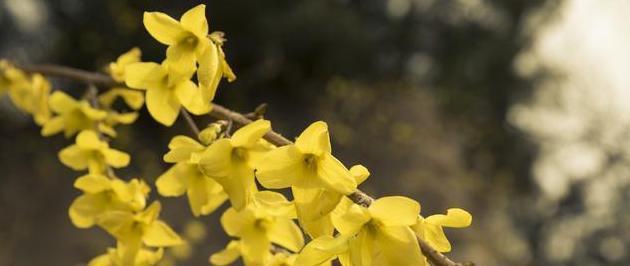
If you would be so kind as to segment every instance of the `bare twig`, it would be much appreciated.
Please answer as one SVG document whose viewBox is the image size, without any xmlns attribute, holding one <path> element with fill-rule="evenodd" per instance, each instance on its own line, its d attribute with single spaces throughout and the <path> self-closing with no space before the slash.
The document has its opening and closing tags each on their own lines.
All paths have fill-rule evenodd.
<svg viewBox="0 0 630 266">
<path fill-rule="evenodd" d="M 29 66 L 20 66 L 20 68 L 28 72 L 36 72 L 44 75 L 61 77 L 99 85 L 106 87 L 123 86 L 106 75 L 67 67 L 52 65 L 31 65 Z M 446 256 L 436 250 L 420 237 L 417 237 L 421 249 L 423 253 L 433 264 L 441 266 L 463 266 L 471 264 L 458 263 L 451 260 Z M 242 126 L 254 122 L 244 115 L 217 104 L 213 104 L 213 108 L 209 115 L 215 119 L 231 121 Z M 358 189 L 348 196 L 355 203 L 366 207 L 370 205 L 375 199 Z M 264 135 L 264 139 L 277 146 L 290 145 L 294 143 L 273 130 Z M 192 131 L 198 134 L 199 130 L 190 116 L 187 112 L 183 111 L 182 113 L 189 125 Z"/>
<path fill-rule="evenodd" d="M 200 130 L 196 124 L 194 120 L 188 112 L 183 108 L 179 110 L 182 116 L 183 116 L 186 121 L 188 126 L 194 135 L 195 138 L 199 138 L 198 137 L 200 133 Z"/>
</svg>

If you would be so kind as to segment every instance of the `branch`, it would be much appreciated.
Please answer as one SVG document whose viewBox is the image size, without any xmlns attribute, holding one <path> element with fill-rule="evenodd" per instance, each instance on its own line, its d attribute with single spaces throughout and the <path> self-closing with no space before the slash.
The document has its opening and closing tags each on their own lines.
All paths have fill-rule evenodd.
<svg viewBox="0 0 630 266">
<path fill-rule="evenodd" d="M 27 72 L 36 73 L 79 81 L 89 84 L 99 85 L 103 87 L 107 87 L 126 86 L 117 82 L 107 75 L 100 73 L 93 72 L 61 66 L 53 65 L 31 65 L 27 66 L 17 66 Z M 421 249 L 424 255 L 434 264 L 440 266 L 460 266 L 471 265 L 468 263 L 458 263 L 451 260 L 447 257 L 433 248 L 425 241 L 419 237 L 417 237 Z M 242 126 L 254 122 L 243 114 L 231 110 L 218 104 L 213 103 L 213 107 L 209 115 L 216 119 L 232 121 Z M 365 207 L 369 206 L 375 200 L 370 196 L 358 189 L 348 196 L 355 203 Z M 265 140 L 277 146 L 291 145 L 293 142 L 275 131 L 271 131 L 264 136 Z M 191 116 L 186 111 L 182 109 L 182 114 L 187 121 L 188 125 L 197 136 L 199 131 Z"/>
</svg>

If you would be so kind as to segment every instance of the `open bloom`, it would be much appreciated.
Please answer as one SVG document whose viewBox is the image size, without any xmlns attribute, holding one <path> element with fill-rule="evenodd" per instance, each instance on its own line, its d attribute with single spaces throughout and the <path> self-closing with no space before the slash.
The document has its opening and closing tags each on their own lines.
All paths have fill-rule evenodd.
<svg viewBox="0 0 630 266">
<path fill-rule="evenodd" d="M 108 143 L 99 139 L 98 135 L 94 131 L 88 130 L 84 130 L 76 137 L 76 143 L 65 148 L 59 152 L 58 157 L 63 164 L 77 171 L 88 169 L 90 173 L 97 174 L 103 173 L 108 165 L 116 168 L 120 168 L 128 165 L 130 160 L 130 156 L 124 152 L 110 148 Z"/>
<path fill-rule="evenodd" d="M 184 244 L 183 240 L 164 221 L 157 219 L 161 210 L 161 206 L 159 202 L 155 202 L 141 212 L 135 213 L 124 211 L 110 211 L 105 213 L 99 217 L 97 224 L 113 236 L 118 240 L 118 249 L 121 254 L 123 265 L 131 265 L 142 248 L 143 244 L 149 247 L 168 247 Z"/>
<path fill-rule="evenodd" d="M 6 69 L 7 80 L 10 80 L 9 89 L 9 96 L 16 107 L 23 111 L 33 115 L 36 124 L 42 125 L 48 121 L 51 115 L 51 114 L 48 104 L 51 87 L 50 82 L 43 76 L 39 74 L 35 74 L 29 77 L 20 70 L 11 67 L 11 69 Z"/>
<path fill-rule="evenodd" d="M 240 211 L 231 208 L 226 211 L 221 218 L 221 223 L 228 235 L 240 238 L 240 252 L 244 259 L 246 265 L 268 265 L 266 262 L 271 259 L 269 255 L 272 243 L 279 245 L 291 251 L 296 252 L 300 250 L 304 244 L 304 240 L 301 232 L 298 226 L 292 220 L 295 216 L 295 210 L 292 203 L 288 201 L 279 193 L 268 191 L 261 191 L 256 194 L 252 202 L 247 207 Z"/>
<path fill-rule="evenodd" d="M 209 214 L 227 200 L 227 196 L 223 190 L 222 186 L 214 180 L 206 176 L 200 171 L 197 163 L 189 159 L 193 153 L 204 151 L 205 147 L 193 139 L 185 136 L 175 136 L 169 144 L 170 151 L 164 157 L 165 161 L 177 163 L 158 178 L 156 184 L 158 191 L 162 196 L 173 197 L 187 194 L 190 207 L 194 216 L 205 215 Z"/>
<path fill-rule="evenodd" d="M 325 122 L 320 121 L 312 124 L 298 137 L 294 145 L 284 146 L 271 151 L 264 157 L 257 166 L 256 176 L 261 184 L 267 188 L 276 189 L 291 187 L 295 201 L 300 222 L 311 236 L 315 237 L 332 233 L 332 226 L 326 224 L 326 220 L 322 218 L 333 210 L 343 195 L 348 195 L 356 189 L 357 183 L 347 168 L 331 154 L 331 148 L 327 125 Z"/>
<path fill-rule="evenodd" d="M 60 91 L 54 91 L 49 99 L 49 105 L 51 110 L 58 115 L 43 123 L 44 124 L 40 133 L 44 136 L 50 136 L 62 131 L 64 131 L 64 136 L 69 137 L 82 130 L 95 129 L 98 127 L 98 123 L 107 117 L 107 113 L 105 111 L 93 108 L 86 100 L 79 101 Z"/>
<path fill-rule="evenodd" d="M 179 71 L 173 71 L 177 68 L 166 61 L 161 64 L 150 62 L 135 63 L 127 66 L 125 74 L 126 82 L 127 86 L 137 89 L 146 89 L 146 104 L 149 112 L 155 120 L 167 126 L 171 126 L 177 118 L 182 105 L 193 114 L 201 115 L 209 112 L 211 107 L 210 103 L 202 100 L 200 93 L 195 83 L 189 79 L 193 72 L 183 73 Z"/>
<path fill-rule="evenodd" d="M 108 108 L 111 108 L 115 101 L 120 98 L 133 110 L 139 110 L 144 103 L 144 93 L 141 91 L 132 90 L 127 88 L 112 88 L 98 96 L 98 100 L 101 105 Z"/>
<path fill-rule="evenodd" d="M 419 216 L 416 224 L 412 228 L 417 234 L 420 237 L 426 241 L 435 249 L 440 252 L 449 252 L 451 249 L 451 245 L 443 231 L 443 227 L 461 228 L 470 226 L 473 217 L 465 210 L 457 208 L 452 208 L 447 210 L 447 215 L 442 214 L 432 215 L 426 218 Z"/>
<path fill-rule="evenodd" d="M 267 151 L 268 146 L 263 145 L 262 137 L 271 129 L 270 121 L 265 120 L 258 120 L 241 128 L 234 133 L 231 138 L 226 138 L 220 139 L 211 144 L 201 155 L 198 162 L 199 168 L 203 174 L 214 179 L 221 185 L 228 195 L 233 207 L 237 210 L 242 210 L 248 203 L 253 195 L 257 190 L 254 177 L 254 165 L 261 154 Z"/>
<path fill-rule="evenodd" d="M 159 12 L 145 12 L 143 21 L 146 29 L 155 39 L 161 43 L 169 46 L 167 50 L 167 60 L 174 65 L 176 69 L 186 72 L 195 68 L 197 58 L 200 57 L 205 50 L 209 46 L 208 31 L 208 23 L 205 16 L 205 5 L 201 4 L 184 13 L 178 21 L 163 13 Z"/>
<path fill-rule="evenodd" d="M 426 265 L 414 232 L 408 227 L 416 223 L 420 207 L 418 203 L 408 198 L 397 196 L 379 198 L 367 208 L 354 204 L 349 201 L 343 201 L 335 212 L 339 211 L 338 215 L 333 215 L 333 223 L 341 235 L 335 239 L 329 236 L 323 236 L 309 247 L 304 249 L 302 254 L 297 258 L 304 266 L 317 265 L 338 256 L 343 265 L 384 265 L 399 266 Z"/>
<path fill-rule="evenodd" d="M 129 65 L 140 61 L 141 54 L 141 50 L 135 46 L 134 48 L 119 56 L 116 61 L 109 64 L 108 71 L 113 79 L 119 82 L 123 82 L 125 79 L 125 68 Z"/>
<path fill-rule="evenodd" d="M 146 198 L 150 189 L 144 182 L 138 179 L 133 179 L 127 182 L 117 179 L 108 178 L 105 176 L 97 174 L 90 174 L 80 177 L 75 181 L 74 186 L 84 192 L 84 194 L 75 199 L 72 203 L 69 209 L 69 215 L 74 225 L 80 228 L 87 228 L 93 226 L 101 215 L 108 211 L 116 210 L 127 211 L 139 211 L 145 208 Z"/>
</svg>

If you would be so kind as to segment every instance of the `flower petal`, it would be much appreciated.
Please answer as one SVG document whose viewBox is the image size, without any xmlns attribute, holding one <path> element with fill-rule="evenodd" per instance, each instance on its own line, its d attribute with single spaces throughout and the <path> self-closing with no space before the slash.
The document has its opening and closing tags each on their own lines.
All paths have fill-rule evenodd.
<svg viewBox="0 0 630 266">
<path fill-rule="evenodd" d="M 297 148 L 293 145 L 288 145 L 269 151 L 257 165 L 255 174 L 259 182 L 265 187 L 271 189 L 279 189 L 289 187 L 295 184 L 299 178 L 304 177 L 304 163 L 303 156 Z"/>
<path fill-rule="evenodd" d="M 167 74 L 167 73 L 163 66 L 153 62 L 140 62 L 136 63 L 133 63 L 125 68 L 125 84 L 131 88 L 138 89 L 152 89 L 164 86 L 163 82 Z"/>
<path fill-rule="evenodd" d="M 213 178 L 220 177 L 226 177 L 230 175 L 232 166 L 232 162 L 231 160 L 233 147 L 229 139 L 220 139 L 211 145 L 203 152 L 199 161 L 199 166 L 201 171 L 206 175 Z"/>
<path fill-rule="evenodd" d="M 338 160 L 329 153 L 324 153 L 318 161 L 317 175 L 324 186 L 329 190 L 334 191 L 346 195 L 350 194 L 356 190 L 357 185 L 355 180 L 348 169 Z"/>
<path fill-rule="evenodd" d="M 390 196 L 386 197 L 380 198 L 373 202 L 368 209 L 372 217 L 387 226 L 410 226 L 416 223 L 420 210 L 420 203 L 406 197 L 398 196 Z"/>
<path fill-rule="evenodd" d="M 335 238 L 331 236 L 323 236 L 314 239 L 307 244 L 298 255 L 295 262 L 295 265 L 308 266 L 317 266 L 330 261 L 338 255 L 346 252 L 348 248 L 348 238 L 344 236 L 339 236 Z"/>
<path fill-rule="evenodd" d="M 106 176 L 100 175 L 84 175 L 75 180 L 74 187 L 83 191 L 87 193 L 91 193 L 92 194 L 101 192 L 105 190 L 110 189 L 111 185 L 110 186 L 110 181 Z"/>
<path fill-rule="evenodd" d="M 462 209 L 456 208 L 451 208 L 447 210 L 447 215 L 440 214 L 428 216 L 425 220 L 426 222 L 431 224 L 443 226 L 447 227 L 460 228 L 471 226 L 470 225 L 472 221 L 472 216 L 466 211 Z"/>
<path fill-rule="evenodd" d="M 270 121 L 262 119 L 253 122 L 241 128 L 234 133 L 231 138 L 234 147 L 246 147 L 248 148 L 254 146 L 265 134 L 271 130 L 271 126 Z"/>
<path fill-rule="evenodd" d="M 180 245 L 185 242 L 174 232 L 172 228 L 162 221 L 158 220 L 150 224 L 146 230 L 143 235 L 143 241 L 147 246 L 156 247 L 162 247 Z"/>
<path fill-rule="evenodd" d="M 184 13 L 180 19 L 181 25 L 190 31 L 195 32 L 199 36 L 204 36 L 208 35 L 208 24 L 205 13 L 205 4 L 200 4 Z"/>
<path fill-rule="evenodd" d="M 241 256 L 240 249 L 240 242 L 234 240 L 229 242 L 225 249 L 213 254 L 210 258 L 210 264 L 222 266 L 231 264 Z"/>
<path fill-rule="evenodd" d="M 68 113 L 77 108 L 78 108 L 78 101 L 73 98 L 65 93 L 61 91 L 54 91 L 49 98 L 49 105 L 50 109 L 56 113 L 62 114 L 64 113 Z"/>
<path fill-rule="evenodd" d="M 331 153 L 331 147 L 327 124 L 322 121 L 318 121 L 313 123 L 306 128 L 296 140 L 295 145 L 304 153 L 308 153 L 318 155 L 318 156 L 324 153 Z"/>
<path fill-rule="evenodd" d="M 269 230 L 268 233 L 269 240 L 290 250 L 294 252 L 298 252 L 304 245 L 304 238 L 300 229 L 291 219 L 285 218 L 279 218 L 273 224 Z"/>
<path fill-rule="evenodd" d="M 150 34 L 152 36 L 158 41 L 166 45 L 172 45 L 180 41 L 182 37 L 185 34 L 185 30 L 179 22 L 167 15 L 163 13 L 159 12 L 145 12 L 143 18 L 143 22 L 145 27 Z"/>
<path fill-rule="evenodd" d="M 156 179 L 156 186 L 160 195 L 167 197 L 174 197 L 183 195 L 186 191 L 186 185 L 184 181 L 184 177 L 180 175 L 180 171 L 181 163 L 178 163 L 170 168 L 160 176 Z"/>
<path fill-rule="evenodd" d="M 425 266 L 425 260 L 421 252 L 415 235 L 409 227 L 403 226 L 397 226 L 393 227 L 380 227 L 375 235 L 374 240 L 376 246 L 382 253 L 383 258 L 387 263 L 387 265 L 414 266 Z"/>
<path fill-rule="evenodd" d="M 166 126 L 172 126 L 176 119 L 179 113 L 181 105 L 177 100 L 172 90 L 167 88 L 161 87 L 157 87 L 151 89 L 147 91 L 146 97 L 147 107 L 149 112 L 155 120 L 161 123 Z"/>
<path fill-rule="evenodd" d="M 115 168 L 119 168 L 124 167 L 128 165 L 130 161 L 130 157 L 129 154 L 123 152 L 118 150 L 112 149 L 107 149 L 102 151 L 105 158 L 105 162 L 109 165 Z"/>
<path fill-rule="evenodd" d="M 76 171 L 84 170 L 88 167 L 89 161 L 89 155 L 76 145 L 72 145 L 63 149 L 59 152 L 58 156 L 61 162 L 65 165 Z"/>
<path fill-rule="evenodd" d="M 187 110 L 196 115 L 200 115 L 208 113 L 212 107 L 209 101 L 203 101 L 199 90 L 193 82 L 189 80 L 187 80 L 178 84 L 175 89 L 175 93 L 182 104 Z"/>
</svg>

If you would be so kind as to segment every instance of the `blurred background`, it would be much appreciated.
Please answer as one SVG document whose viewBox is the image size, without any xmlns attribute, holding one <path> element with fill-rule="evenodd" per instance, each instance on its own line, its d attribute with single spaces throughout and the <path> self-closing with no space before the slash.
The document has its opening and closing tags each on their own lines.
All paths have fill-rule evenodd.
<svg viewBox="0 0 630 266">
<path fill-rule="evenodd" d="M 211 30 L 225 31 L 228 41 L 224 48 L 238 79 L 234 84 L 222 83 L 216 102 L 247 113 L 263 102 L 270 105 L 266 116 L 283 135 L 294 137 L 312 121 L 325 120 L 330 124 L 334 153 L 349 166 L 361 162 L 373 172 L 362 188 L 374 196 L 405 195 L 420 201 L 423 216 L 443 212 L 450 207 L 462 207 L 474 214 L 472 227 L 446 231 L 454 246 L 450 256 L 459 261 L 472 261 L 480 265 L 630 265 L 630 2 L 625 0 L 502 1 L 496 0 L 395 0 L 161 1 L 1 0 L 0 5 L 0 56 L 24 63 L 54 63 L 97 71 L 133 46 L 141 47 L 144 60 L 161 61 L 166 48 L 152 39 L 142 26 L 142 11 L 162 11 L 176 17 L 199 3 L 206 3 Z M 82 265 L 115 243 L 99 229 L 80 230 L 72 226 L 66 212 L 72 200 L 81 193 L 71 186 L 77 175 L 58 162 L 56 153 L 72 141 L 60 136 L 43 139 L 30 117 L 15 109 L 6 96 L 0 100 L 0 265 Z M 151 184 L 169 166 L 161 160 L 171 136 L 190 133 L 180 120 L 172 129 L 158 125 L 144 110 L 138 123 L 122 127 L 112 146 L 132 153 L 132 165 L 118 172 L 121 177 L 142 177 Z M 217 222 L 222 210 L 200 219 L 208 235 L 190 250 L 168 255 L 166 265 L 177 260 L 178 265 L 206 265 L 209 254 L 221 250 L 228 240 Z M 151 196 L 166 205 L 162 216 L 180 232 L 192 218 L 185 198 L 162 198 L 153 191 Z M 54 79 L 54 87 L 81 94 L 80 85 Z"/>
</svg>

